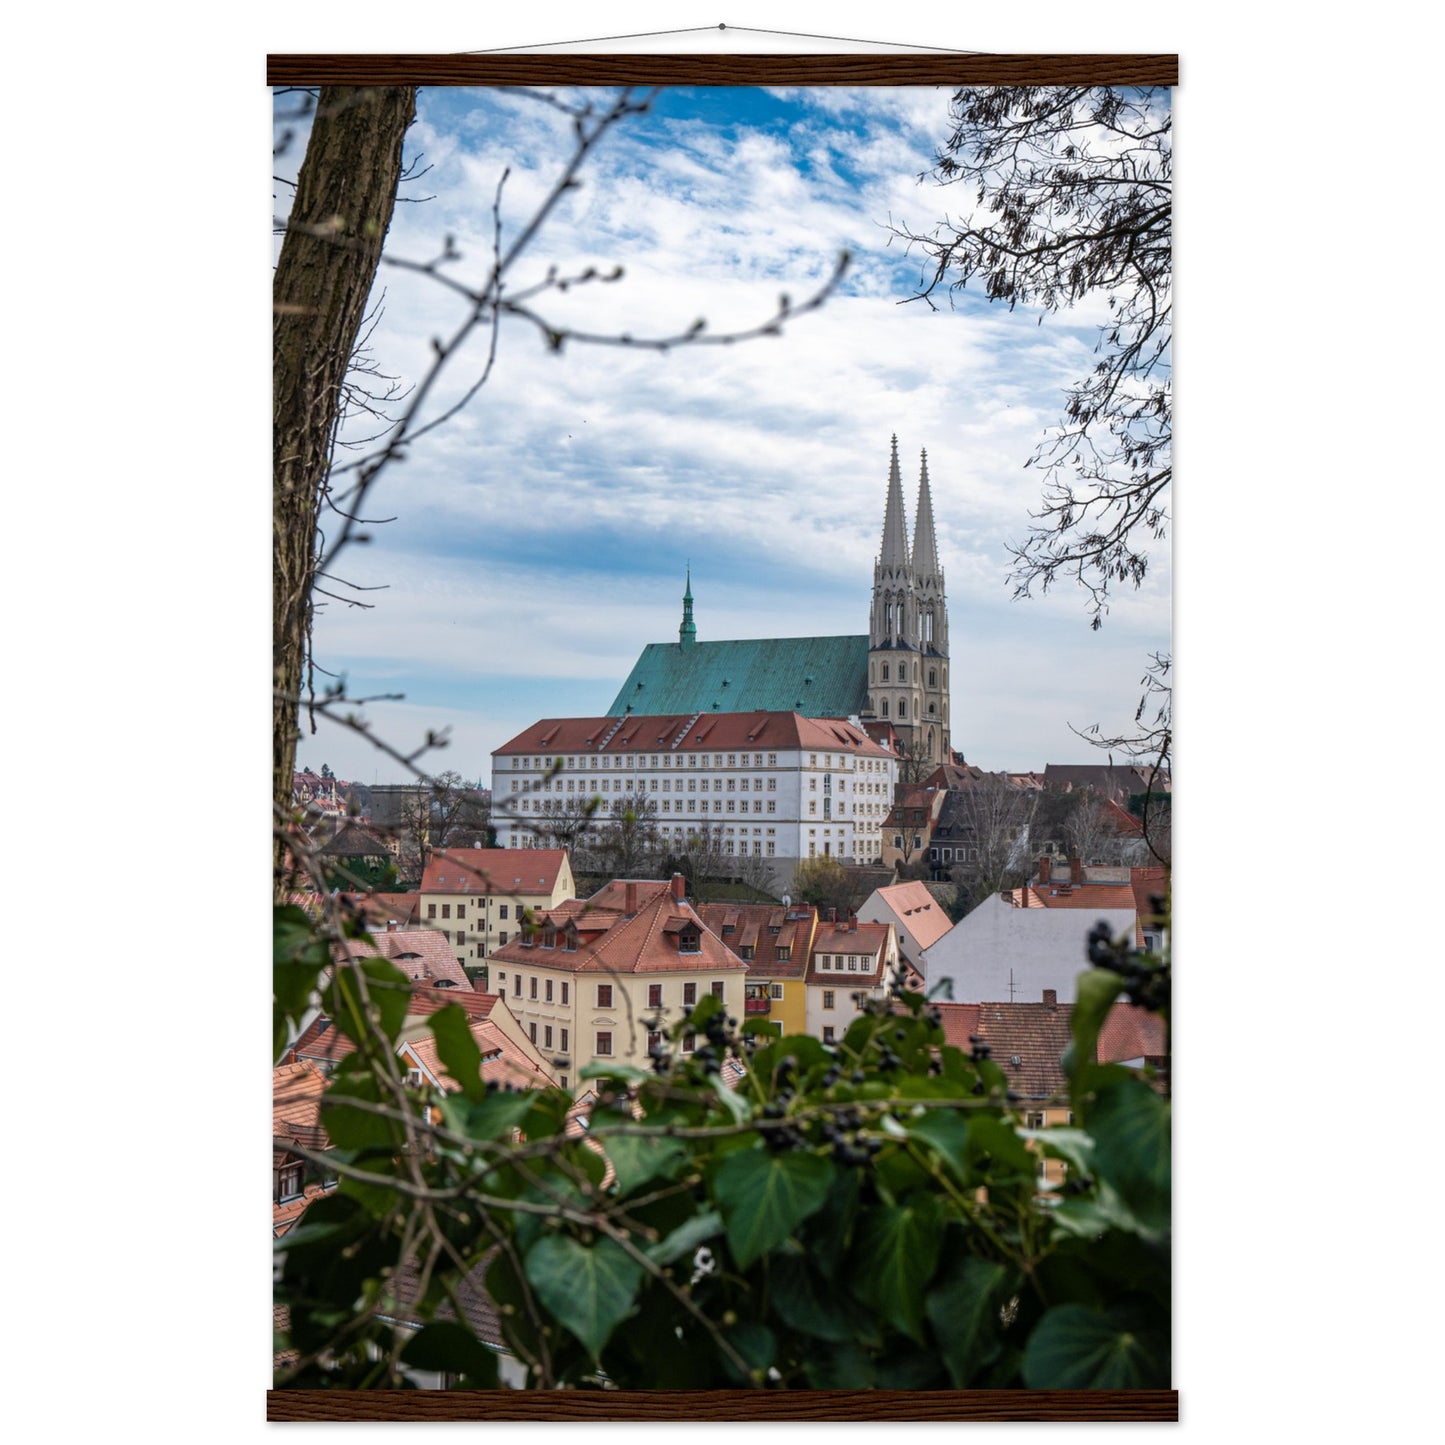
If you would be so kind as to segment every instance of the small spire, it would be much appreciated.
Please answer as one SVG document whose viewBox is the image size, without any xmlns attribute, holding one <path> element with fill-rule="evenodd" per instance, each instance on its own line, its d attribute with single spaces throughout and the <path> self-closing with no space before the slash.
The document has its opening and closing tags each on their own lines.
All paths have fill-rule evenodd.
<svg viewBox="0 0 1445 1445">
<path fill-rule="evenodd" d="M 882 567 L 906 570 L 909 565 L 908 539 L 904 514 L 896 434 L 892 439 L 887 498 L 879 562 Z"/>
<path fill-rule="evenodd" d="M 915 578 L 919 580 L 938 574 L 938 565 L 926 449 L 923 449 L 917 508 L 915 516 L 915 533 L 912 554 L 912 564 Z"/>
<path fill-rule="evenodd" d="M 693 616 L 693 598 L 690 585 L 690 559 L 687 565 L 686 585 L 683 600 L 683 616 L 679 631 L 679 645 L 683 648 L 688 648 L 696 644 L 696 628 Z"/>
</svg>

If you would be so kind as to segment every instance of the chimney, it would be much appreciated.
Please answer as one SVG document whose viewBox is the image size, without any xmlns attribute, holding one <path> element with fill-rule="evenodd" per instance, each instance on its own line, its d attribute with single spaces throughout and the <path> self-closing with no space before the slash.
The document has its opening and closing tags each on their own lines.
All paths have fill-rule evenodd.
<svg viewBox="0 0 1445 1445">
<path fill-rule="evenodd" d="M 848 932 L 852 933 L 856 933 L 858 920 L 855 912 L 850 910 L 848 925 Z"/>
<path fill-rule="evenodd" d="M 686 884 L 684 876 L 679 872 L 673 872 L 671 879 L 671 890 L 674 900 L 680 903 L 684 902 L 686 897 Z"/>
<path fill-rule="evenodd" d="M 1043 1002 L 1045 1007 L 1052 1011 L 1057 1009 L 1057 991 L 1054 989 L 1043 989 Z"/>
<path fill-rule="evenodd" d="M 637 908 L 637 890 L 635 882 L 630 881 L 626 883 L 625 896 L 625 912 L 628 917 L 635 915 Z"/>
<path fill-rule="evenodd" d="M 830 923 L 837 924 L 837 911 L 836 907 L 830 907 L 829 914 L 830 912 Z"/>
<path fill-rule="evenodd" d="M 1081 886 L 1083 882 L 1083 866 L 1081 857 L 1075 855 L 1070 858 L 1070 880 L 1072 886 Z"/>
<path fill-rule="evenodd" d="M 394 919 L 388 919 L 386 929 L 388 933 L 393 933 L 397 931 L 398 927 L 397 921 Z"/>
<path fill-rule="evenodd" d="M 1038 881 L 1041 886 L 1048 885 L 1051 881 L 1051 857 L 1047 855 L 1041 855 L 1038 861 Z"/>
</svg>

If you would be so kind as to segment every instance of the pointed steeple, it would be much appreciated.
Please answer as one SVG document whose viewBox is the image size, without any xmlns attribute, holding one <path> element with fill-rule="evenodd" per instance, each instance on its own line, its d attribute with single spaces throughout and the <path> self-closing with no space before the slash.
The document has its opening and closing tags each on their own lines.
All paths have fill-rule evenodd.
<svg viewBox="0 0 1445 1445">
<path fill-rule="evenodd" d="M 938 574 L 938 566 L 926 449 L 922 453 L 922 458 L 917 507 L 915 517 L 915 532 L 912 551 L 912 563 L 915 579 L 919 581 Z"/>
<path fill-rule="evenodd" d="M 679 631 L 679 645 L 683 648 L 688 648 L 696 644 L 696 628 L 693 616 L 693 597 L 690 586 L 690 562 L 687 568 L 686 588 L 683 599 L 683 616 Z"/>
<path fill-rule="evenodd" d="M 896 434 L 892 438 L 892 447 L 886 507 L 879 563 L 884 570 L 893 569 L 901 573 L 906 572 L 910 564 L 907 534 L 904 513 Z"/>
</svg>

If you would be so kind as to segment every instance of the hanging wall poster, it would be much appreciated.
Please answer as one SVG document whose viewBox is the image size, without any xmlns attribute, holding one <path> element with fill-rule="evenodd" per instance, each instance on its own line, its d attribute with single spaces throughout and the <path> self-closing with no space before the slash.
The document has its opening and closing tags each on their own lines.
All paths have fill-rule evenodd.
<svg viewBox="0 0 1445 1445">
<path fill-rule="evenodd" d="M 1177 1420 L 1171 1338 L 1170 844 L 1171 104 L 1175 56 L 545 55 L 274 57 L 274 842 L 273 1233 L 276 1239 L 274 1420 Z"/>
</svg>

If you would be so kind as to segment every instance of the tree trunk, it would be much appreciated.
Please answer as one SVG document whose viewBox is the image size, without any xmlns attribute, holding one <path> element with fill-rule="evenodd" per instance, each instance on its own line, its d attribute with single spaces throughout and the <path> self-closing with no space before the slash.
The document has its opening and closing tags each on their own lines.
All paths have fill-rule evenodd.
<svg viewBox="0 0 1445 1445">
<path fill-rule="evenodd" d="M 401 172 L 403 135 L 414 117 L 415 87 L 333 87 L 322 88 L 273 284 L 273 768 L 273 800 L 278 821 L 290 811 L 300 698 L 310 641 L 313 586 L 318 555 L 318 513 L 326 487 L 344 380 L 379 262 Z M 274 857 L 278 895 L 284 888 L 284 842 L 278 828 Z"/>
</svg>

